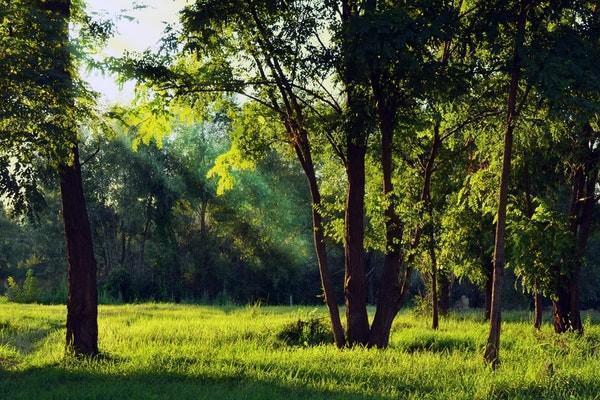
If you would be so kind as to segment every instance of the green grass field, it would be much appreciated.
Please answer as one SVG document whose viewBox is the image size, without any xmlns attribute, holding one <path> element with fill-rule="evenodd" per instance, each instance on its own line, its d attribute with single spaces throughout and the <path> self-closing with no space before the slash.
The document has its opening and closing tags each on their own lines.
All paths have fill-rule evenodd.
<svg viewBox="0 0 600 400">
<path fill-rule="evenodd" d="M 395 324 L 390 349 L 382 351 L 358 348 L 340 351 L 329 345 L 306 347 L 285 345 L 275 337 L 285 324 L 307 315 L 312 308 L 270 307 L 218 307 L 160 304 L 101 306 L 99 316 L 100 344 L 103 356 L 93 360 L 79 360 L 63 356 L 65 306 L 16 305 L 0 303 L 0 399 L 287 399 L 600 399 L 600 331 L 599 318 L 585 313 L 586 333 L 582 338 L 571 335 L 555 336 L 547 324 L 540 333 L 534 332 L 526 313 L 505 313 L 500 370 L 493 372 L 483 366 L 481 354 L 488 327 L 476 313 L 469 313 L 442 319 L 440 331 L 434 332 L 428 328 L 429 320 L 406 312 L 399 316 Z"/>
</svg>

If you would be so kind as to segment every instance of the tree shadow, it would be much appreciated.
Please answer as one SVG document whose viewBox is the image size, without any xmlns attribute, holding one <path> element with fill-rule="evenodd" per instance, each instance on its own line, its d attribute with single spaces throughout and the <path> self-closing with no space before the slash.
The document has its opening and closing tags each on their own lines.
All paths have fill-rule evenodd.
<svg viewBox="0 0 600 400">
<path fill-rule="evenodd" d="M 464 352 L 473 352 L 479 349 L 479 346 L 474 339 L 470 338 L 445 336 L 430 334 L 410 338 L 410 340 L 403 340 L 394 344 L 393 347 L 409 353 L 422 352 L 445 353 L 450 353 L 455 351 Z"/>
<path fill-rule="evenodd" d="M 21 354 L 26 355 L 33 353 L 44 340 L 50 335 L 58 330 L 63 329 L 64 325 L 58 322 L 50 322 L 44 327 L 25 327 L 13 324 L 9 321 L 0 323 L 0 346 L 9 346 L 15 349 Z"/>
<path fill-rule="evenodd" d="M 75 371 L 57 367 L 43 367 L 19 371 L 3 371 L 0 367 L 0 398 L 13 400 L 24 399 L 34 399 L 38 400 L 51 399 L 174 399 L 182 400 L 193 399 L 245 399 L 249 400 L 270 399 L 283 399 L 287 400 L 308 399 L 360 400 L 373 399 L 383 399 L 383 397 L 330 389 L 317 389 L 305 386 L 258 379 L 241 375 L 225 377 L 185 375 L 171 372 L 147 372 L 130 374 L 108 373 L 96 371 Z"/>
</svg>

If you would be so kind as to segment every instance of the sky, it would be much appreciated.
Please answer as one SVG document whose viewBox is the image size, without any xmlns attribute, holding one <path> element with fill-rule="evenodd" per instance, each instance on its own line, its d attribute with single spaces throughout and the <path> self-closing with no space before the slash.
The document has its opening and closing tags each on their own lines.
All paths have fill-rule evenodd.
<svg viewBox="0 0 600 400">
<path fill-rule="evenodd" d="M 88 11 L 92 16 L 96 15 L 116 21 L 116 34 L 109 41 L 99 56 L 120 56 L 126 51 L 142 51 L 148 49 L 156 49 L 158 45 L 166 24 L 176 23 L 178 19 L 178 13 L 189 0 L 87 0 Z M 116 83 L 113 77 L 104 75 L 97 71 L 83 72 L 84 77 L 93 89 L 101 94 L 101 103 L 107 105 L 118 103 L 127 103 L 132 100 L 134 85 L 132 81 L 121 88 Z M 146 8 L 133 9 L 138 4 L 144 4 Z"/>
</svg>

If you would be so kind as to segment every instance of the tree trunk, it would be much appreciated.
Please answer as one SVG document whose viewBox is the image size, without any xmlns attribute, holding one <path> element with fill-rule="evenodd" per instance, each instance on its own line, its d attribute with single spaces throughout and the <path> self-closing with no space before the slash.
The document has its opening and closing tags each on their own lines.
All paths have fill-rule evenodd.
<svg viewBox="0 0 600 400">
<path fill-rule="evenodd" d="M 331 276 L 329 272 L 322 218 L 320 211 L 321 203 L 321 198 L 313 163 L 307 136 L 302 134 L 295 148 L 300 161 L 306 176 L 311 196 L 312 207 L 313 237 L 323 292 L 323 299 L 328 309 L 335 343 L 338 348 L 344 347 L 346 343 L 345 337 L 339 313 L 339 308 L 337 302 L 337 297 L 331 280 Z"/>
<path fill-rule="evenodd" d="M 534 321 L 534 328 L 539 330 L 541 328 L 543 315 L 542 302 L 542 295 L 539 293 L 535 293 L 534 296 L 534 312 L 535 316 Z"/>
<path fill-rule="evenodd" d="M 96 276 L 96 261 L 94 255 L 92 237 L 83 190 L 78 147 L 73 146 L 73 165 L 62 165 L 60 169 L 60 183 L 62 203 L 62 210 L 67 248 L 68 266 L 68 286 L 66 340 L 67 346 L 77 355 L 98 355 L 97 299 Z"/>
<path fill-rule="evenodd" d="M 439 311 L 441 315 L 447 315 L 450 309 L 450 280 L 447 273 L 441 273 L 439 276 L 440 295 L 439 296 Z"/>
<path fill-rule="evenodd" d="M 377 109 L 380 122 L 381 138 L 381 156 L 383 179 L 383 194 L 387 201 L 387 206 L 384 213 L 386 237 L 386 249 L 384 257 L 384 264 L 379 286 L 377 307 L 369 335 L 369 346 L 381 348 L 388 347 L 389 339 L 392 323 L 400 308 L 403 296 L 400 276 L 402 263 L 401 246 L 403 231 L 402 223 L 396 211 L 397 201 L 394 191 L 392 180 L 393 161 L 392 160 L 395 113 L 392 106 L 386 106 L 381 90 L 375 90 L 377 98 Z"/>
<path fill-rule="evenodd" d="M 498 207 L 495 240 L 491 307 L 490 314 L 490 329 L 485 351 L 484 358 L 487 363 L 491 364 L 493 368 L 497 367 L 499 360 L 500 332 L 501 324 L 501 291 L 505 260 L 505 235 L 506 215 L 510 174 L 513 133 L 516 121 L 517 113 L 516 107 L 521 70 L 521 51 L 524 40 L 529 0 L 521 0 L 516 30 L 513 53 L 513 59 L 511 69 L 509 90 L 507 104 L 506 130 L 504 140 L 503 160 Z"/>
<path fill-rule="evenodd" d="M 485 284 L 485 291 L 484 318 L 486 322 L 490 320 L 491 307 L 492 299 L 493 277 L 493 263 L 491 263 L 489 273 L 487 274 L 487 278 Z"/>
<path fill-rule="evenodd" d="M 433 221 L 430 220 L 431 227 L 430 232 L 430 238 L 429 249 L 431 264 L 431 277 L 432 281 L 431 286 L 432 316 L 432 329 L 437 330 L 439 326 L 438 294 L 437 287 L 437 264 L 435 250 L 435 241 Z M 432 218 L 432 213 L 430 209 L 430 218 Z"/>
<path fill-rule="evenodd" d="M 553 324 L 556 333 L 563 333 L 569 331 L 583 333 L 583 326 L 580 315 L 579 302 L 579 276 L 593 221 L 593 211 L 596 200 L 595 191 L 598 180 L 598 165 L 600 154 L 596 144 L 595 134 L 590 125 L 586 124 L 583 130 L 582 141 L 588 151 L 586 159 L 582 161 L 582 165 L 578 166 L 573 175 L 570 216 L 572 234 L 575 240 L 575 246 L 570 273 L 563 273 L 559 268 L 558 272 L 559 284 L 555 295 L 556 299 L 553 303 Z"/>
<path fill-rule="evenodd" d="M 366 304 L 367 291 L 363 249 L 364 241 L 364 206 L 365 184 L 365 157 L 366 149 L 364 145 L 355 143 L 350 135 L 347 145 L 347 166 L 348 188 L 345 211 L 345 228 L 344 237 L 345 269 L 344 290 L 346 306 L 347 330 L 346 337 L 349 345 L 360 344 L 366 345 L 369 338 L 369 327 Z"/>
</svg>

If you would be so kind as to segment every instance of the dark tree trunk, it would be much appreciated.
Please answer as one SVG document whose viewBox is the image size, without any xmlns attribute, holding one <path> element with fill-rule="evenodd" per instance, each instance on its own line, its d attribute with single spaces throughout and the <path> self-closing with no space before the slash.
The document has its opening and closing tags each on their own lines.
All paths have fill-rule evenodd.
<svg viewBox="0 0 600 400">
<path fill-rule="evenodd" d="M 529 0 L 521 0 L 519 14 L 517 22 L 512 61 L 507 107 L 506 128 L 504 139 L 503 160 L 499 197 L 495 241 L 491 307 L 490 312 L 490 329 L 483 359 L 494 368 L 498 365 L 499 359 L 501 316 L 501 291 L 505 260 L 505 237 L 506 215 L 511 164 L 511 158 L 513 134 L 517 116 L 517 110 L 516 106 L 518 93 L 518 89 L 521 73 L 521 53 L 524 40 L 527 17 L 529 6 Z"/>
<path fill-rule="evenodd" d="M 65 234 L 68 266 L 68 286 L 66 336 L 67 349 L 77 355 L 92 356 L 98 354 L 97 299 L 96 277 L 97 267 L 94 252 L 90 224 L 86 208 L 78 149 L 76 142 L 76 123 L 72 121 L 62 121 L 71 126 L 63 128 L 69 141 L 74 143 L 68 150 L 69 162 L 60 164 L 59 175 L 63 218 Z M 71 59 L 69 40 L 69 24 L 71 16 L 71 0 L 47 0 L 38 2 L 40 9 L 49 14 L 47 26 L 49 37 L 48 47 L 54 46 L 55 56 L 52 67 L 55 82 L 51 83 L 50 90 L 56 91 L 56 95 L 65 107 L 74 107 L 73 81 L 70 73 Z"/>
<path fill-rule="evenodd" d="M 494 263 L 490 264 L 490 268 L 485 284 L 485 290 L 484 297 L 485 295 L 484 312 L 484 319 L 489 322 L 490 318 L 491 306 L 492 300 L 493 278 L 493 264 Z"/>
<path fill-rule="evenodd" d="M 83 190 L 78 149 L 76 145 L 73 149 L 73 165 L 62 165 L 60 169 L 60 183 L 62 203 L 62 210 L 67 248 L 68 266 L 68 286 L 66 340 L 67 345 L 75 354 L 84 355 L 96 355 L 98 350 L 97 301 L 96 274 L 96 261 L 94 255 L 92 237 Z"/>
<path fill-rule="evenodd" d="M 441 273 L 439 276 L 440 295 L 439 296 L 439 311 L 441 315 L 447 315 L 450 309 L 450 280 L 447 272 L 445 273 Z"/>
<path fill-rule="evenodd" d="M 554 329 L 556 333 L 563 333 L 573 331 L 582 331 L 581 320 L 578 313 L 573 315 L 572 310 L 572 298 L 573 294 L 572 291 L 573 286 L 570 282 L 566 282 L 558 288 L 555 294 L 556 298 L 553 302 L 552 316 Z"/>
<path fill-rule="evenodd" d="M 430 233 L 429 250 L 431 265 L 431 290 L 432 312 L 432 329 L 437 330 L 439 326 L 439 318 L 437 281 L 438 277 L 437 270 L 437 263 L 435 251 L 435 244 L 434 225 L 432 219 L 433 217 L 431 208 L 429 212 L 430 216 Z"/>
<path fill-rule="evenodd" d="M 349 345 L 361 344 L 367 345 L 369 337 L 369 325 L 366 304 L 367 293 L 366 276 L 364 266 L 364 215 L 365 177 L 365 159 L 368 136 L 368 125 L 364 119 L 368 117 L 369 101 L 363 89 L 361 76 L 363 72 L 357 68 L 359 53 L 357 49 L 359 42 L 352 29 L 352 23 L 360 8 L 356 1 L 341 0 L 341 20 L 343 27 L 342 51 L 343 63 L 341 74 L 345 88 L 346 104 L 349 120 L 345 125 L 346 158 L 345 162 L 348 184 L 345 207 L 344 230 L 344 245 L 345 265 L 344 292 L 347 324 L 346 338 Z M 365 4 L 364 12 L 371 12 L 375 2 L 371 0 Z"/>
<path fill-rule="evenodd" d="M 312 206 L 313 238 L 323 292 L 323 299 L 328 309 L 335 343 L 338 348 L 344 347 L 346 343 L 344 332 L 341 322 L 335 291 L 332 283 L 328 265 L 325 240 L 322 217 L 320 212 L 321 204 L 321 198 L 308 141 L 307 135 L 301 135 L 296 148 L 297 155 L 301 163 L 307 179 L 311 196 Z"/>
<path fill-rule="evenodd" d="M 558 280 L 558 286 L 553 303 L 553 322 L 554 328 L 557 333 L 572 331 L 583 333 L 583 327 L 580 315 L 579 302 L 579 276 L 593 221 L 593 210 L 596 202 L 595 191 L 598 180 L 600 151 L 597 144 L 598 138 L 598 133 L 594 131 L 589 123 L 584 125 L 579 145 L 583 148 L 581 152 L 586 155 L 576 168 L 572 180 L 572 188 L 570 212 L 571 230 L 575 242 L 575 246 L 571 262 L 571 268 L 569 273 L 563 273 L 559 268 L 557 272 Z"/>
<path fill-rule="evenodd" d="M 543 315 L 542 302 L 542 295 L 538 293 L 534 293 L 534 328 L 539 330 L 541 328 Z"/>
<path fill-rule="evenodd" d="M 377 108 L 381 134 L 381 156 L 383 179 L 383 193 L 388 202 L 385 211 L 386 251 L 384 257 L 384 264 L 379 286 L 377 307 L 369 335 L 369 346 L 381 348 L 387 347 L 389 339 L 392 323 L 401 306 L 403 295 L 400 277 L 402 260 L 401 249 L 401 244 L 403 233 L 402 223 L 396 211 L 397 202 L 392 181 L 393 162 L 392 158 L 393 148 L 393 136 L 395 117 L 394 106 L 386 105 L 383 93 L 379 90 L 379 85 L 374 85 L 377 99 Z"/>
<path fill-rule="evenodd" d="M 344 235 L 345 269 L 344 290 L 346 306 L 347 330 L 346 337 L 349 345 L 360 344 L 366 345 L 369 338 L 369 327 L 366 304 L 367 290 L 364 266 L 364 206 L 365 184 L 365 158 L 366 148 L 361 144 L 354 143 L 350 136 L 347 145 L 347 165 L 348 189 L 345 211 L 345 230 Z"/>
</svg>

